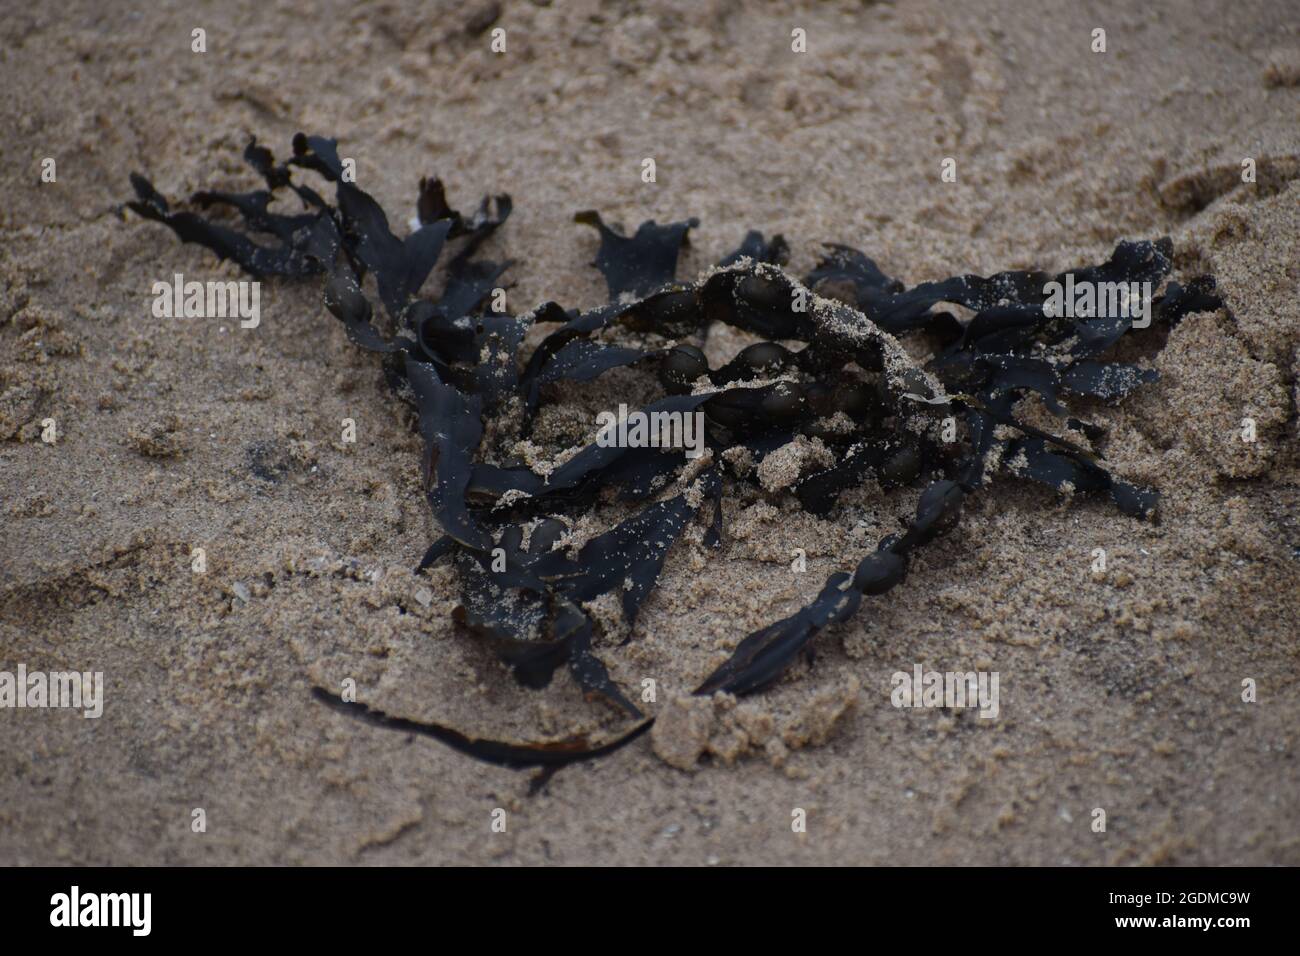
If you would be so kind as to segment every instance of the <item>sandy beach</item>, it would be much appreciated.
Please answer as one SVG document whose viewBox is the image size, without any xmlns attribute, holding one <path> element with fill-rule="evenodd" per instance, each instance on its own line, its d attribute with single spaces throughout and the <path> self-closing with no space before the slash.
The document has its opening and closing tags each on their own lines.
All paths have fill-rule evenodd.
<svg viewBox="0 0 1300 956">
<path fill-rule="evenodd" d="M 0 17 L 0 156 L 0 670 L 103 672 L 103 712 L 0 707 L 0 864 L 824 864 L 1173 865 L 1300 864 L 1300 394 L 1300 15 L 1284 0 L 1081 7 L 1066 0 L 814 4 L 798 11 L 745 2 L 264 3 L 149 5 L 75 0 Z M 422 176 L 441 176 L 457 209 L 509 192 L 515 210 L 482 251 L 505 260 L 512 313 L 549 301 L 588 310 L 606 301 L 595 233 L 572 218 L 588 208 L 626 227 L 698 217 L 677 273 L 692 282 L 756 228 L 789 241 L 791 276 L 807 275 L 829 241 L 858 247 L 908 285 L 965 273 L 1065 268 L 1104 260 L 1120 240 L 1172 238 L 1175 279 L 1213 274 L 1226 307 L 1122 343 L 1123 356 L 1160 376 L 1121 401 L 1088 403 L 1114 473 L 1161 492 L 1158 519 L 1136 521 L 1108 504 L 1001 475 L 968 501 L 961 526 L 917 555 L 905 583 L 827 632 L 777 686 L 745 699 L 688 696 L 746 634 L 798 609 L 911 515 L 921 489 L 852 488 L 823 519 L 805 513 L 779 480 L 728 486 L 722 549 L 707 549 L 697 521 L 669 553 L 658 588 L 628 631 L 607 595 L 591 611 L 608 626 L 594 649 L 622 688 L 656 680 L 655 729 L 607 758 L 567 767 L 530 794 L 531 773 L 487 765 L 429 740 L 356 722 L 314 701 L 310 689 L 355 679 L 361 699 L 385 712 L 495 738 L 531 740 L 616 730 L 626 719 L 585 695 L 563 669 L 544 690 L 521 687 L 496 657 L 451 621 L 460 590 L 451 564 L 412 574 L 437 532 L 421 491 L 421 439 L 380 369 L 322 306 L 319 281 L 262 281 L 259 322 L 154 317 L 154 282 L 241 279 L 237 267 L 122 208 L 137 171 L 178 203 L 199 189 L 249 190 L 259 184 L 240 158 L 250 136 L 284 156 L 297 131 L 332 136 L 403 235 Z M 653 375 L 619 368 L 593 382 L 566 386 L 519 455 L 556 456 L 604 409 L 658 395 Z M 999 674 L 999 713 L 894 706 L 891 678 L 916 669 Z M 703 349 L 716 364 L 756 338 L 714 325 Z M 631 513 L 614 503 L 581 515 L 573 532 L 582 541 Z M 1051 413 L 1029 402 L 1024 417 L 1046 427 Z M 783 450 L 796 472 L 816 449 Z"/>
</svg>

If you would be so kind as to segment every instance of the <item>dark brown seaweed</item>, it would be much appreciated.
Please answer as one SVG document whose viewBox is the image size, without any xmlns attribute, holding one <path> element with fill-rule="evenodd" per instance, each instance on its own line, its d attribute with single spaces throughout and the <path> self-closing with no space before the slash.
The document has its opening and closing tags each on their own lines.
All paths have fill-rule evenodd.
<svg viewBox="0 0 1300 956">
<path fill-rule="evenodd" d="M 745 636 L 695 693 L 752 694 L 778 680 L 818 634 L 905 581 L 911 554 L 958 524 L 965 500 L 998 475 L 1026 478 L 1066 493 L 1106 495 L 1123 512 L 1142 519 L 1157 510 L 1158 494 L 1111 475 L 1086 445 L 1103 437 L 1101 428 L 1070 413 L 1071 396 L 1114 402 L 1157 377 L 1152 368 L 1106 360 L 1105 353 L 1135 327 L 1125 313 L 1068 318 L 1047 308 L 1047 282 L 1167 283 L 1149 305 L 1152 324 L 1173 324 L 1189 313 L 1222 307 L 1211 276 L 1174 283 L 1170 240 L 1120 242 L 1105 262 L 1053 275 L 1033 270 L 958 276 L 908 286 L 857 249 L 834 244 L 802 283 L 780 269 L 789 256 L 785 239 L 750 230 L 737 250 L 697 284 L 677 281 L 676 263 L 696 219 L 661 225 L 645 221 L 630 238 L 607 225 L 596 211 L 574 217 L 600 234 L 594 264 L 606 278 L 610 302 L 582 313 L 549 301 L 520 317 L 483 309 L 511 263 L 474 257 L 511 213 L 509 196 L 485 197 L 470 217 L 453 210 L 439 178 L 421 179 L 417 201 L 419 228 L 399 239 L 377 201 L 343 176 L 335 140 L 298 134 L 285 163 L 252 140 L 243 155 L 266 186 L 246 193 L 203 191 L 191 198 L 195 209 L 235 213 L 243 230 L 188 209 L 174 210 L 145 178 L 133 174 L 130 209 L 257 276 L 325 277 L 324 302 L 357 346 L 382 354 L 386 378 L 415 409 L 424 444 L 423 485 L 439 534 L 416 571 L 450 559 L 462 583 L 456 624 L 492 649 L 524 686 L 542 688 L 563 665 L 588 696 L 605 700 L 636 722 L 609 737 L 533 743 L 479 740 L 438 724 L 408 721 L 316 688 L 317 700 L 373 725 L 432 737 L 476 758 L 510 767 L 558 766 L 611 753 L 651 726 L 615 683 L 594 646 L 598 626 L 583 604 L 616 592 L 630 629 L 655 589 L 667 555 L 692 521 L 705 521 L 704 546 L 721 545 L 726 490 L 754 478 L 727 470 L 718 457 L 682 483 L 688 459 L 675 450 L 589 443 L 547 474 L 493 456 L 484 445 L 485 422 L 517 406 L 515 436 L 524 437 L 561 382 L 586 382 L 619 367 L 656 377 L 667 394 L 639 411 L 705 415 L 707 453 L 743 448 L 757 462 L 803 432 L 826 443 L 838 460 L 796 482 L 790 492 L 812 514 L 833 516 L 839 492 L 871 480 L 887 490 L 928 479 L 912 519 L 849 572 L 833 573 L 815 599 L 796 613 Z M 563 547 L 566 522 L 610 491 L 640 510 L 573 550 Z M 714 369 L 690 340 L 718 320 L 766 338 Z M 1061 435 L 1019 421 L 1016 403 L 1032 393 L 1064 421 Z M 934 357 L 922 368 L 893 336 L 925 334 Z M 307 169 L 335 184 L 334 204 L 294 176 Z M 520 353 L 527 330 L 535 323 L 557 324 L 526 359 Z M 441 297 L 426 296 L 422 288 L 450 244 Z M 389 318 L 378 324 L 365 289 L 371 276 Z M 296 197 L 302 210 L 286 214 L 273 205 L 284 192 Z M 964 306 L 975 314 L 963 324 L 943 304 Z M 961 422 L 959 436 L 938 437 L 944 422 Z"/>
</svg>

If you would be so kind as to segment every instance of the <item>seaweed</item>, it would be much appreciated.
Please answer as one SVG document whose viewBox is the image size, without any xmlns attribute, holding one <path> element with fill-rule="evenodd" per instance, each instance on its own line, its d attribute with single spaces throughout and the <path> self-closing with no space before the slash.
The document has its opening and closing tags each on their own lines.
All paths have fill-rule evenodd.
<svg viewBox="0 0 1300 956">
<path fill-rule="evenodd" d="M 749 230 L 736 250 L 718 262 L 718 266 L 725 267 L 737 264 L 746 259 L 783 266 L 789 259 L 789 245 L 781 234 L 773 235 L 771 240 L 765 240 L 762 232 L 757 230 Z"/>
<path fill-rule="evenodd" d="M 574 221 L 592 226 L 600 234 L 600 245 L 593 263 L 605 277 L 611 301 L 626 295 L 642 298 L 674 280 L 681 246 L 687 242 L 689 229 L 699 226 L 695 218 L 661 226 L 652 221 L 643 222 L 632 237 L 627 237 L 606 225 L 598 212 L 587 210 L 575 214 Z"/>
<path fill-rule="evenodd" d="M 274 245 L 259 244 L 247 235 L 188 211 L 173 212 L 165 198 L 141 175 L 133 174 L 130 179 L 138 199 L 126 203 L 127 207 L 141 216 L 168 225 L 182 242 L 192 242 L 205 246 L 223 260 L 231 260 L 255 278 L 269 275 L 293 277 L 311 276 L 322 272 L 339 242 L 334 219 L 324 212 L 304 217 L 279 217 L 268 212 L 269 194 L 263 193 L 256 199 L 229 200 L 245 217 L 253 231 L 274 234 L 280 241 Z M 196 204 L 218 205 L 215 193 L 198 193 Z"/>
<path fill-rule="evenodd" d="M 443 725 L 397 717 L 316 687 L 316 700 L 372 725 L 431 737 L 478 759 L 512 768 L 560 766 L 609 754 L 643 734 L 652 725 L 613 680 L 597 646 L 601 626 L 586 605 L 604 595 L 618 594 L 628 641 L 635 640 L 640 612 L 653 597 L 666 559 L 692 522 L 702 523 L 705 550 L 721 548 L 726 491 L 756 477 L 726 464 L 730 449 L 758 462 L 799 435 L 815 436 L 835 455 L 834 464 L 800 477 L 788 491 L 809 514 L 833 518 L 839 493 L 871 480 L 886 491 L 926 481 L 912 518 L 849 571 L 832 573 L 816 597 L 795 613 L 746 635 L 694 692 L 754 694 L 778 681 L 818 635 L 905 582 L 912 554 L 958 525 L 966 499 L 997 479 L 1037 481 L 1068 495 L 1099 494 L 1136 519 L 1158 512 L 1158 493 L 1111 474 L 1093 449 L 1105 432 L 1071 410 L 1072 398 L 1114 403 L 1157 377 L 1154 369 L 1105 357 L 1125 335 L 1141 332 L 1126 310 L 1108 309 L 1076 318 L 1049 307 L 1049 283 L 1165 283 L 1150 301 L 1151 324 L 1173 325 L 1189 313 L 1222 307 L 1211 276 L 1171 282 L 1172 245 L 1167 238 L 1119 243 L 1105 261 L 1056 273 L 1018 270 L 905 284 L 858 249 L 833 243 L 802 281 L 784 272 L 788 243 L 753 230 L 699 282 L 676 277 L 679 256 L 698 220 L 643 224 L 629 237 L 589 210 L 573 217 L 600 235 L 594 265 L 605 278 L 610 301 L 583 312 L 548 300 L 520 317 L 482 309 L 512 262 L 476 256 L 511 214 L 509 195 L 484 197 L 469 217 L 453 210 L 441 179 L 424 177 L 417 193 L 417 228 L 399 239 L 374 197 L 344 178 L 335 140 L 299 134 L 285 163 L 251 139 L 243 156 L 266 186 L 249 192 L 200 191 L 178 211 L 140 174 L 127 208 L 259 276 L 323 279 L 323 303 L 355 345 L 382 355 L 382 368 L 398 399 L 411 404 L 423 442 L 422 485 L 438 535 L 418 562 L 416 573 L 449 560 L 462 586 L 454 624 L 493 652 L 524 687 L 545 687 L 563 666 L 586 696 L 603 700 L 632 722 L 607 735 L 534 742 L 479 739 Z M 656 378 L 665 395 L 636 411 L 647 416 L 703 414 L 707 458 L 694 468 L 680 450 L 589 441 L 546 472 L 500 457 L 501 437 L 485 440 L 487 422 L 511 439 L 527 438 L 540 409 L 560 400 L 558 385 L 590 381 L 618 367 Z M 723 322 L 763 338 L 715 368 L 695 343 L 711 322 Z M 571 547 L 565 518 L 587 513 L 612 495 L 629 510 L 619 523 Z M 1059 435 L 1021 421 L 1017 406 L 1026 395 L 1035 395 L 1065 426 Z M 923 335 L 930 360 L 919 364 L 898 339 Z M 333 203 L 296 176 L 306 170 L 334 185 Z M 556 325 L 525 358 L 521 353 L 530 327 Z M 423 289 L 450 246 L 439 297 Z M 284 192 L 298 197 L 300 212 L 272 211 Z M 372 283 L 388 319 L 377 322 L 368 290 Z M 242 228 L 206 214 L 235 214 Z M 972 310 L 962 322 L 944 304 Z M 962 433 L 939 437 L 957 421 Z"/>
<path fill-rule="evenodd" d="M 611 753 L 650 729 L 652 721 L 643 721 L 630 731 L 605 741 L 594 741 L 582 735 L 541 743 L 511 743 L 471 737 L 444 725 L 392 716 L 362 703 L 345 701 L 339 696 L 319 687 L 314 687 L 312 693 L 318 701 L 351 717 L 360 719 L 375 726 L 430 737 L 474 758 L 511 769 L 545 766 L 561 766 L 580 761 L 594 759 Z"/>
<path fill-rule="evenodd" d="M 628 624 L 634 623 L 637 612 L 655 585 L 667 553 L 697 510 L 685 492 L 672 498 L 654 503 L 608 532 L 593 539 L 582 547 L 574 560 L 556 551 L 548 553 L 530 567 L 536 575 L 575 602 L 589 601 L 618 587 L 622 588 L 622 608 Z M 722 481 L 716 471 L 708 471 L 700 478 L 701 491 L 711 498 Z"/>
</svg>

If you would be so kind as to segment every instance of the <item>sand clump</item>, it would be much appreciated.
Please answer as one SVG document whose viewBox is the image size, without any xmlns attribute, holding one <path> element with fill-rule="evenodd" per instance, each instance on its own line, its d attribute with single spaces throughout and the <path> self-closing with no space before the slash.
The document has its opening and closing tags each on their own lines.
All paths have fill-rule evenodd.
<svg viewBox="0 0 1300 956">
<path fill-rule="evenodd" d="M 672 699 L 660 712 L 651 733 L 653 751 L 668 764 L 682 770 L 694 770 L 702 757 L 709 755 L 728 765 L 753 751 L 763 754 L 774 768 L 784 766 L 790 751 L 825 744 L 837 723 L 856 703 L 861 690 L 859 680 L 851 674 L 801 699 L 790 711 L 781 712 L 761 703 L 741 703 L 731 694 L 719 693 L 705 697 L 679 696 Z"/>
<path fill-rule="evenodd" d="M 1274 364 L 1253 359 L 1219 316 L 1204 314 L 1193 316 L 1173 331 L 1157 365 L 1163 376 L 1168 407 L 1179 409 L 1181 434 L 1201 450 L 1219 475 L 1232 479 L 1262 475 L 1280 453 L 1291 408 L 1283 371 Z M 1202 358 L 1209 353 L 1218 357 L 1212 369 L 1205 369 Z M 1196 374 L 1187 374 L 1195 366 Z"/>
</svg>

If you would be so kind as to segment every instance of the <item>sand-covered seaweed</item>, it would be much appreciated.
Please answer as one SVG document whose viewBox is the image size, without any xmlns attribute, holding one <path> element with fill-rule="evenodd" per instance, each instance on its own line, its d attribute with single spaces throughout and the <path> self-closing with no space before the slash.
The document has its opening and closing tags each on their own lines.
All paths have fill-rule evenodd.
<svg viewBox="0 0 1300 956">
<path fill-rule="evenodd" d="M 1094 448 L 1102 430 L 1069 407 L 1072 400 L 1115 401 L 1156 377 L 1152 369 L 1107 358 L 1124 335 L 1220 306 L 1211 277 L 1173 282 L 1170 240 L 1121 242 L 1106 261 L 1055 275 L 1027 270 L 955 277 L 908 286 L 858 250 L 835 244 L 802 280 L 785 273 L 787 242 L 750 230 L 736 250 L 694 283 L 677 278 L 678 256 L 697 220 L 643 224 L 628 236 L 589 210 L 574 217 L 601 236 L 594 264 L 605 277 L 610 302 L 583 313 L 549 301 L 517 317 L 495 310 L 488 302 L 510 264 L 476 257 L 478 248 L 511 214 L 510 196 L 485 197 L 470 217 L 451 209 L 441 180 L 423 179 L 416 200 L 419 228 L 399 239 L 378 202 L 344 176 L 335 140 L 298 134 L 284 163 L 254 140 L 244 154 L 266 187 L 249 193 L 199 192 L 188 205 L 202 211 L 234 210 L 243 226 L 174 207 L 138 174 L 129 208 L 259 277 L 324 278 L 323 302 L 357 346 L 379 354 L 396 396 L 414 407 L 424 442 L 423 487 L 440 534 L 418 564 L 452 561 L 463 584 L 456 624 L 492 649 L 524 686 L 543 687 L 562 666 L 586 692 L 625 713 L 628 725 L 608 737 L 514 742 L 473 739 L 449 727 L 399 718 L 317 687 L 317 699 L 377 725 L 425 734 L 494 764 L 551 767 L 603 755 L 640 735 L 650 724 L 593 650 L 599 620 L 586 605 L 610 593 L 617 596 L 628 627 L 655 589 L 665 557 L 692 521 L 705 523 L 707 546 L 722 540 L 723 500 L 736 483 L 758 481 L 755 469 L 734 467 L 736 450 L 752 465 L 803 435 L 830 449 L 834 463 L 799 477 L 786 491 L 814 515 L 831 514 L 840 492 L 871 478 L 887 489 L 924 484 L 914 516 L 852 570 L 834 573 L 811 604 L 745 637 L 725 662 L 700 680 L 696 693 L 749 694 L 778 679 L 819 633 L 905 581 L 910 555 L 959 522 L 964 501 L 1000 476 L 1041 482 L 1069 495 L 1096 492 L 1139 520 L 1155 514 L 1159 494 L 1112 475 Z M 599 441 L 568 450 L 550 470 L 494 458 L 482 444 L 488 423 L 525 437 L 563 382 L 583 382 L 628 366 L 657 380 L 665 396 L 637 410 L 649 422 L 702 412 L 702 446 L 693 457 L 673 448 Z M 1158 288 L 1140 325 L 1118 302 L 1077 315 L 1054 304 L 1048 288 L 1099 285 Z M 641 509 L 578 547 L 564 541 L 572 519 L 610 495 Z M 692 342 L 717 321 L 763 338 L 716 368 Z M 1049 432 L 1020 418 L 1018 402 L 1035 395 L 1063 427 Z M 334 185 L 334 202 L 298 178 L 305 170 Z M 445 259 L 442 295 L 422 295 L 426 280 Z M 898 339 L 919 336 L 929 360 L 918 363 Z M 545 323 L 556 327 L 523 355 L 528 330 Z M 272 203 L 293 194 L 303 207 L 291 215 L 271 211 Z"/>
</svg>

